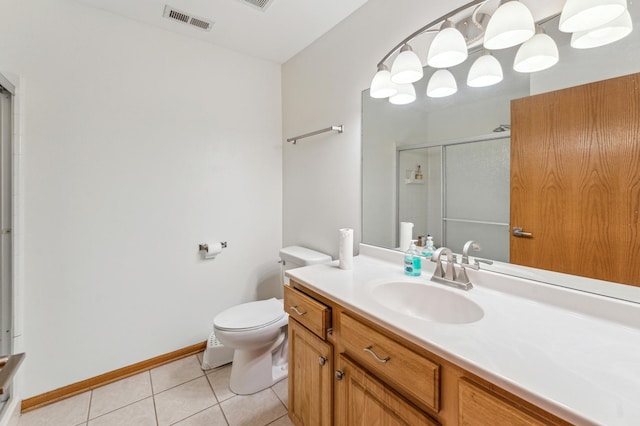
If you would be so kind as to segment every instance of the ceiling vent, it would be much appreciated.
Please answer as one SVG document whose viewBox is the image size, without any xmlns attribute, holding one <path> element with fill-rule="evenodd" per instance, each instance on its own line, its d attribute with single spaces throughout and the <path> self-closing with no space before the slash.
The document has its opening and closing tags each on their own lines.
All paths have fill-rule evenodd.
<svg viewBox="0 0 640 426">
<path fill-rule="evenodd" d="M 260 10 L 265 11 L 269 5 L 274 1 L 272 0 L 239 0 L 244 3 L 249 5 Z"/>
<path fill-rule="evenodd" d="M 196 17 L 187 13 L 178 10 L 168 5 L 166 5 L 164 10 L 163 17 L 195 27 L 205 31 L 210 31 L 213 25 L 213 21 L 208 20 L 200 17 Z"/>
</svg>

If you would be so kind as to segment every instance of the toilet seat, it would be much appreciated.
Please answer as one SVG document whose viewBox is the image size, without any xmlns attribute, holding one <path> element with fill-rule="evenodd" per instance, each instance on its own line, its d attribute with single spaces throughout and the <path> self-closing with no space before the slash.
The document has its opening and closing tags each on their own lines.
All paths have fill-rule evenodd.
<svg viewBox="0 0 640 426">
<path fill-rule="evenodd" d="M 214 327 L 219 330 L 234 332 L 250 331 L 266 327 L 275 323 L 282 319 L 286 314 L 283 310 L 283 301 L 272 297 L 272 299 L 258 301 L 241 304 L 230 308 L 217 315 L 214 320 Z"/>
</svg>

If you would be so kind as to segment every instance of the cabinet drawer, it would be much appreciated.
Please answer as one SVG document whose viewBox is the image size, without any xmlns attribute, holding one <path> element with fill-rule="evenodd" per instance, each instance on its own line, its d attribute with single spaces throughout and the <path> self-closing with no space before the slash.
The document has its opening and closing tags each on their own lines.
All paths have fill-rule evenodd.
<svg viewBox="0 0 640 426">
<path fill-rule="evenodd" d="M 370 371 L 397 390 L 412 400 L 437 412 L 439 411 L 439 384 L 440 366 L 432 361 L 413 351 L 357 320 L 341 312 L 339 322 L 340 326 L 339 335 L 346 352 Z"/>
<path fill-rule="evenodd" d="M 322 339 L 326 339 L 327 335 L 327 331 L 330 326 L 331 320 L 330 309 L 326 306 L 292 287 L 284 285 L 284 309 L 289 315 Z"/>
</svg>

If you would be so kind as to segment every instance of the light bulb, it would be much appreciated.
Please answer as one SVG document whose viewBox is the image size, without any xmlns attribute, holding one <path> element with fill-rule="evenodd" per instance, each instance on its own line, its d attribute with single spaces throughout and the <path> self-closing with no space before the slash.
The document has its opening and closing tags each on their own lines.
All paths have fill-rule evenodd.
<svg viewBox="0 0 640 426">
<path fill-rule="evenodd" d="M 471 87 L 484 87 L 496 84 L 503 80 L 503 73 L 501 65 L 497 59 L 488 53 L 476 58 L 469 71 L 467 81 L 467 85 Z"/>
<path fill-rule="evenodd" d="M 405 44 L 400 51 L 400 52 L 392 64 L 391 73 L 391 81 L 397 84 L 413 83 L 421 79 L 423 75 L 423 68 L 420 60 L 416 54 L 413 51 L 409 45 Z"/>
<path fill-rule="evenodd" d="M 535 33 L 535 24 L 532 14 L 526 6 L 518 1 L 508 1 L 500 6 L 492 16 L 487 26 L 484 38 L 484 47 L 491 50 L 508 48 L 520 44 L 532 37 Z"/>
<path fill-rule="evenodd" d="M 627 0 L 567 0 L 563 8 L 560 16 L 559 27 L 560 31 L 567 32 L 574 32 L 590 30 L 605 24 L 615 19 L 624 13 L 627 8 Z"/>
<path fill-rule="evenodd" d="M 382 63 L 378 68 L 378 70 L 372 80 L 370 87 L 370 96 L 373 98 L 386 98 L 394 95 L 398 92 L 396 85 L 391 81 L 390 77 L 390 73 L 387 66 Z"/>
<path fill-rule="evenodd" d="M 433 74 L 429 80 L 426 92 L 427 96 L 434 98 L 437 98 L 449 96 L 457 92 L 457 84 L 453 75 L 449 70 L 444 69 L 440 69 Z"/>
<path fill-rule="evenodd" d="M 559 54 L 557 46 L 555 42 L 549 35 L 543 33 L 539 33 L 521 45 L 516 54 L 514 62 L 514 70 L 525 73 L 535 72 L 543 70 L 551 67 L 557 63 L 559 59 Z"/>
</svg>

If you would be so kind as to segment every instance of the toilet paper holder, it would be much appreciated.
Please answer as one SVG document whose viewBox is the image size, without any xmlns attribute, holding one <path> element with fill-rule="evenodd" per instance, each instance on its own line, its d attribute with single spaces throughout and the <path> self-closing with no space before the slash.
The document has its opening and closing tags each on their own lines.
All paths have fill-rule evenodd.
<svg viewBox="0 0 640 426">
<path fill-rule="evenodd" d="M 215 258 L 216 255 L 220 253 L 220 252 L 217 248 L 215 253 L 209 253 L 209 244 L 205 243 L 201 243 L 203 244 L 199 244 L 199 252 L 203 254 L 204 258 L 210 259 L 211 258 Z M 222 249 L 227 248 L 227 243 L 227 241 L 220 242 L 220 248 Z"/>
</svg>

